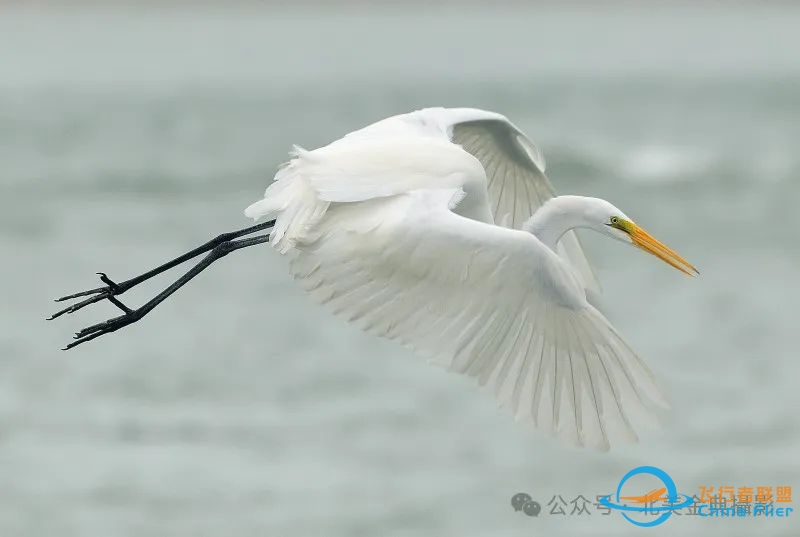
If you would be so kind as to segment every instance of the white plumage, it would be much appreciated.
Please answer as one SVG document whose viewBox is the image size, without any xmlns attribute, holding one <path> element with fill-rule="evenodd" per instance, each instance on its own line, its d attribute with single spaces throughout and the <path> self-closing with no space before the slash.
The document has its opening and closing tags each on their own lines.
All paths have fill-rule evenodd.
<svg viewBox="0 0 800 537">
<path fill-rule="evenodd" d="M 505 117 L 476 109 L 424 109 L 380 121 L 319 149 L 307 151 L 298 148 L 260 200 L 246 209 L 247 217 L 277 219 L 269 242 L 291 259 L 291 274 L 314 298 L 345 319 L 374 334 L 396 340 L 447 369 L 473 377 L 518 418 L 579 445 L 607 450 L 611 439 L 636 440 L 632 420 L 649 421 L 655 406 L 667 406 L 649 370 L 588 298 L 599 289 L 573 230 L 585 226 L 625 242 L 637 243 L 636 226 L 620 211 L 604 200 L 566 196 L 554 198 L 540 151 Z"/>
</svg>

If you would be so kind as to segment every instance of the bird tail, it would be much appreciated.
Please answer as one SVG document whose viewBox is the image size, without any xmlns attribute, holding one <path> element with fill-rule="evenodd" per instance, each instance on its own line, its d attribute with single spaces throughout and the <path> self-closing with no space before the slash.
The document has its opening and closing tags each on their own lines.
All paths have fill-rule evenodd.
<svg viewBox="0 0 800 537">
<path fill-rule="evenodd" d="M 244 215 L 255 220 L 274 218 L 276 222 L 270 235 L 270 244 L 284 254 L 294 247 L 297 242 L 305 240 L 307 234 L 324 215 L 330 205 L 329 201 L 321 200 L 308 180 L 302 172 L 309 160 L 314 160 L 310 152 L 298 146 L 295 146 L 290 154 L 292 158 L 276 174 L 274 180 L 265 191 L 264 198 L 250 205 L 244 210 Z"/>
</svg>

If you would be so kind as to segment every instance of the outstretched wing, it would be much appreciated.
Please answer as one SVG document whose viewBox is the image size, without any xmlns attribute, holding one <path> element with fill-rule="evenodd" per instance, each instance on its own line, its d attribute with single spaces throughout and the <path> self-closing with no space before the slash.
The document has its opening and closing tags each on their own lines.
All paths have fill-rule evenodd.
<svg viewBox="0 0 800 537">
<path fill-rule="evenodd" d="M 580 445 L 607 450 L 610 438 L 636 440 L 630 418 L 648 418 L 653 404 L 666 405 L 648 369 L 603 316 L 585 300 L 583 289 L 562 260 L 530 234 L 464 218 L 450 212 L 461 191 L 445 190 L 418 191 L 354 204 L 332 204 L 313 239 L 296 245 L 291 272 L 315 299 L 330 306 L 334 312 L 369 332 L 401 342 L 452 371 L 471 376 L 493 393 L 502 406 L 511 409 L 516 417 Z"/>
</svg>

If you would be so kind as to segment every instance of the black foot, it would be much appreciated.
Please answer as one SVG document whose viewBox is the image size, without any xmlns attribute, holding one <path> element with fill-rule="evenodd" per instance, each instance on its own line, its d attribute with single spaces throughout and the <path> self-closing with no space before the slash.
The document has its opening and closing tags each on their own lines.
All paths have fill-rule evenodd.
<svg viewBox="0 0 800 537">
<path fill-rule="evenodd" d="M 125 291 L 126 289 L 113 281 L 104 273 L 98 272 L 101 280 L 106 286 L 76 293 L 59 298 L 54 301 L 60 302 L 84 296 L 93 295 L 88 298 L 59 311 L 50 316 L 47 320 L 52 320 L 64 314 L 71 314 L 91 304 L 107 299 L 126 313 L 133 311 L 119 301 L 115 296 Z"/>
<path fill-rule="evenodd" d="M 125 314 L 88 327 L 76 333 L 74 337 L 75 341 L 67 345 L 61 350 L 68 350 L 80 344 L 96 338 L 104 334 L 110 333 L 135 322 L 141 318 L 141 314 L 136 310 L 132 310 L 125 308 L 127 310 Z"/>
</svg>

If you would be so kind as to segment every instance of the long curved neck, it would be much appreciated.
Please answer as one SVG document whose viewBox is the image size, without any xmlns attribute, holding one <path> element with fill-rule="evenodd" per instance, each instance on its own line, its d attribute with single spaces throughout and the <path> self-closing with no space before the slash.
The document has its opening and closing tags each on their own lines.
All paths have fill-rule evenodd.
<svg viewBox="0 0 800 537">
<path fill-rule="evenodd" d="M 541 241 L 552 250 L 556 252 L 556 246 L 561 237 L 568 231 L 577 227 L 585 226 L 585 214 L 586 198 L 578 196 L 557 196 L 549 200 L 537 210 L 531 218 L 523 225 L 523 229 L 533 234 Z"/>
</svg>

